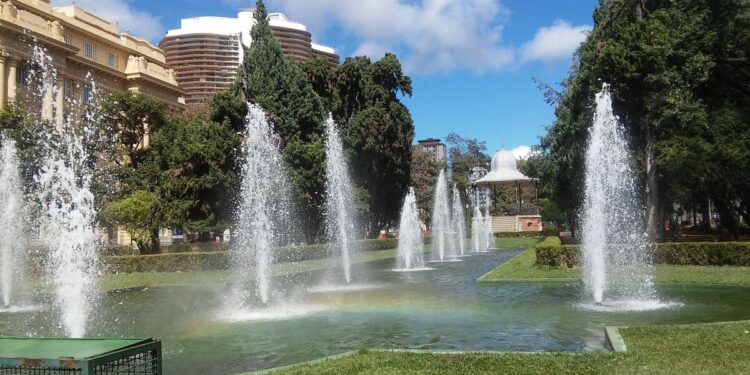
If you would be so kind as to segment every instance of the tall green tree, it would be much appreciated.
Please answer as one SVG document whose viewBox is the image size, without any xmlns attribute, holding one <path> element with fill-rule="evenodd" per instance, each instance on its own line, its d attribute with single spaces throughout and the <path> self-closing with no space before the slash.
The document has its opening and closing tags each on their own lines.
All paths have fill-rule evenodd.
<svg viewBox="0 0 750 375">
<path fill-rule="evenodd" d="M 399 94 L 411 96 L 412 92 L 411 79 L 403 74 L 400 62 L 395 55 L 388 53 L 380 60 L 373 63 L 368 57 L 347 58 L 337 70 L 332 103 L 334 120 L 342 126 L 343 140 L 350 151 L 351 167 L 354 182 L 359 188 L 359 196 L 370 209 L 365 218 L 369 234 L 373 234 L 397 219 L 403 197 L 409 184 L 411 155 L 414 127 L 409 110 L 399 101 Z"/>
</svg>

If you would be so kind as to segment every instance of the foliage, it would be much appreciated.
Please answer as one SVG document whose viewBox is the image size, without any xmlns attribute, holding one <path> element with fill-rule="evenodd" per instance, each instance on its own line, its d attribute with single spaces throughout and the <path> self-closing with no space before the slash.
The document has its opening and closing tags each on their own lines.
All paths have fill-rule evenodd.
<svg viewBox="0 0 750 375">
<path fill-rule="evenodd" d="M 451 133 L 446 138 L 446 143 L 449 145 L 448 152 L 452 173 L 452 181 L 462 194 L 463 201 L 467 202 L 466 191 L 469 186 L 469 179 L 472 173 L 472 169 L 476 167 L 483 168 L 488 171 L 490 170 L 490 158 L 487 154 L 486 142 L 475 139 L 466 139 L 455 133 Z"/>
<path fill-rule="evenodd" d="M 655 264 L 682 265 L 709 266 L 737 266 L 746 267 L 750 266 L 750 244 L 743 242 L 697 243 L 693 242 L 675 243 L 661 243 L 653 245 L 653 260 Z M 557 245 L 544 242 L 536 246 L 536 260 L 537 264 L 556 267 L 576 267 L 580 265 L 581 253 L 580 246 L 572 245 Z"/>
<path fill-rule="evenodd" d="M 154 218 L 158 207 L 157 198 L 151 192 L 139 190 L 134 192 L 127 197 L 120 200 L 109 203 L 103 210 L 103 215 L 106 220 L 112 223 L 123 225 L 129 233 L 139 249 L 143 253 L 147 253 L 153 251 L 155 242 L 154 238 L 158 227 Z"/>
<path fill-rule="evenodd" d="M 750 176 L 747 162 L 750 158 L 750 111 L 750 76 L 746 69 L 750 52 L 750 9 L 744 0 L 713 2 L 702 0 L 673 1 L 661 0 L 603 1 L 594 13 L 595 27 L 577 53 L 577 58 L 570 75 L 563 83 L 563 90 L 551 103 L 557 103 L 556 119 L 540 142 L 539 153 L 528 162 L 535 176 L 541 177 L 543 191 L 550 193 L 562 210 L 577 209 L 581 202 L 583 155 L 591 119 L 594 93 L 601 89 L 602 82 L 610 83 L 615 110 L 625 127 L 645 182 L 649 232 L 654 234 L 673 203 L 708 209 L 703 203 L 711 198 L 720 214 L 723 227 L 735 235 L 739 232 L 738 216 L 748 214 Z"/>
<path fill-rule="evenodd" d="M 227 227 L 232 216 L 233 199 L 237 186 L 237 153 L 240 143 L 239 135 L 229 127 L 228 122 L 221 124 L 195 118 L 181 119 L 177 118 L 168 122 L 154 135 L 149 157 L 142 174 L 159 198 L 159 224 L 165 227 L 182 226 L 191 231 L 220 231 Z"/>
<path fill-rule="evenodd" d="M 409 183 L 411 155 L 414 128 L 410 113 L 398 98 L 398 94 L 412 95 L 411 79 L 403 74 L 400 63 L 395 55 L 387 53 L 382 59 L 373 63 L 366 57 L 347 58 L 338 69 L 334 87 L 333 112 L 334 119 L 342 126 L 342 135 L 346 148 L 350 150 L 351 170 L 354 183 L 359 187 L 358 197 L 365 202 L 368 209 L 366 217 L 370 234 L 374 234 L 398 217 L 402 200 Z"/>
<path fill-rule="evenodd" d="M 413 147 L 412 152 L 410 171 L 410 186 L 414 188 L 415 192 L 417 206 L 422 220 L 427 223 L 431 221 L 430 217 L 432 212 L 434 188 L 438 178 L 441 169 L 439 164 L 435 162 L 429 153 L 420 147 Z"/>
</svg>

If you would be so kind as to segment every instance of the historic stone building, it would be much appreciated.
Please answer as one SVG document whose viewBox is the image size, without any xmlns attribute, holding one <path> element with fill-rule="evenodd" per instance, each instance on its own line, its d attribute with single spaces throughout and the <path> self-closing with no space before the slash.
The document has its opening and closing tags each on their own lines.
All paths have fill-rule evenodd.
<svg viewBox="0 0 750 375">
<path fill-rule="evenodd" d="M 76 6 L 51 7 L 48 0 L 0 0 L 0 110 L 10 103 L 23 99 L 32 72 L 39 67 L 31 61 L 34 47 L 44 49 L 55 71 L 56 90 L 46 90 L 40 114 L 47 119 L 56 119 L 61 122 L 66 111 L 74 109 L 77 104 L 91 100 L 95 88 L 100 93 L 119 91 L 129 91 L 153 97 L 166 104 L 171 110 L 178 111 L 184 109 L 183 91 L 179 88 L 172 69 L 167 64 L 163 52 L 145 40 L 119 31 L 117 25 Z M 44 80 L 53 80 L 52 76 L 44 76 Z"/>
</svg>

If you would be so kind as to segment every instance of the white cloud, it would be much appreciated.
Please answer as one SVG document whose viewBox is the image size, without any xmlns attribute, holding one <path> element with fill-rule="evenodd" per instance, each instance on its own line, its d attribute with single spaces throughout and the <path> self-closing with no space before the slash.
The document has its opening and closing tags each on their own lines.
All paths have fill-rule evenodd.
<svg viewBox="0 0 750 375">
<path fill-rule="evenodd" d="M 100 17 L 118 23 L 121 32 L 127 32 L 132 35 L 152 41 L 156 41 L 163 37 L 165 29 L 161 23 L 159 18 L 144 12 L 133 9 L 126 0 L 76 0 L 75 4 L 80 7 L 95 14 Z M 53 7 L 70 5 L 75 2 L 72 0 L 52 0 L 51 3 Z"/>
<path fill-rule="evenodd" d="M 573 26 L 562 20 L 557 20 L 553 25 L 539 29 L 532 40 L 521 47 L 521 57 L 523 62 L 536 61 L 551 62 L 568 59 L 572 56 L 575 51 L 586 38 L 588 33 L 593 28 L 589 25 Z"/>
<path fill-rule="evenodd" d="M 520 160 L 524 160 L 528 158 L 531 154 L 532 150 L 529 146 L 523 145 L 511 149 L 511 151 L 516 158 L 516 159 Z"/>
<path fill-rule="evenodd" d="M 479 73 L 510 67 L 514 59 L 513 49 L 502 44 L 502 23 L 510 13 L 496 0 L 465 0 L 461 1 L 447 0 L 320 0 L 316 1 L 302 0 L 278 0 L 273 4 L 294 19 L 306 24 L 318 39 L 331 24 L 348 37 L 352 37 L 360 43 L 355 52 L 371 54 L 372 58 L 379 58 L 384 51 L 391 50 L 398 52 L 408 72 L 422 73 L 445 72 L 456 70 L 467 70 Z"/>
</svg>

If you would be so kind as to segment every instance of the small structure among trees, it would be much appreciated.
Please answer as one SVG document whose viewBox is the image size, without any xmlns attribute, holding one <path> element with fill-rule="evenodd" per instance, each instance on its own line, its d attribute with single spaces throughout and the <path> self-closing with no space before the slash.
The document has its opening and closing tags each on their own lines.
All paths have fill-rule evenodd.
<svg viewBox="0 0 750 375">
<path fill-rule="evenodd" d="M 490 197 L 487 207 L 488 212 L 492 217 L 492 233 L 542 232 L 542 219 L 539 212 L 537 180 L 526 176 L 518 170 L 516 159 L 512 152 L 506 149 L 501 149 L 496 152 L 491 161 L 491 170 L 486 175 L 471 183 L 475 191 L 474 197 L 478 197 L 478 189 L 490 189 Z M 533 196 L 529 197 L 529 192 L 533 192 Z M 475 199 L 474 205 L 480 205 Z"/>
</svg>

